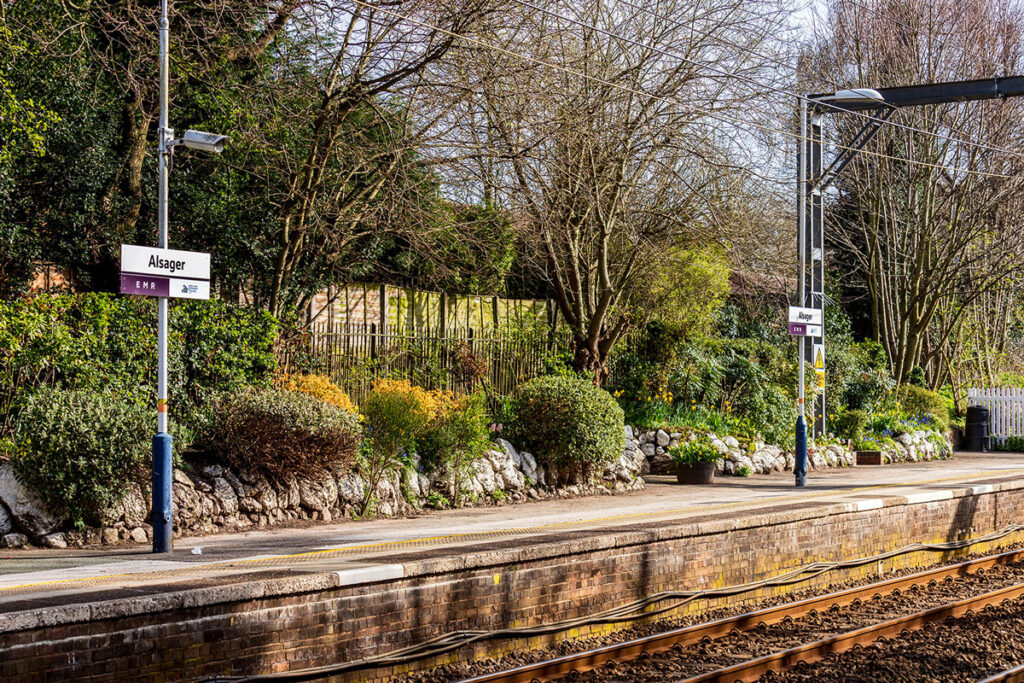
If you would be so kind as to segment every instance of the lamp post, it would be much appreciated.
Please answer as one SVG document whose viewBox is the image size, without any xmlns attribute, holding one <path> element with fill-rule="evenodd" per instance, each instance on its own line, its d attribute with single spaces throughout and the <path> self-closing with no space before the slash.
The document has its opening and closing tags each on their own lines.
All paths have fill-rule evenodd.
<svg viewBox="0 0 1024 683">
<path fill-rule="evenodd" d="M 892 112 L 891 108 L 881 108 L 877 116 L 871 117 L 849 146 L 842 150 L 827 169 L 822 170 L 822 137 L 821 114 L 822 105 L 884 104 L 884 97 L 874 89 L 839 90 L 835 94 L 800 98 L 800 133 L 798 157 L 798 245 L 799 259 L 798 306 L 808 308 L 817 308 L 820 312 L 820 336 L 809 338 L 802 334 L 798 340 L 798 415 L 795 434 L 795 486 L 806 486 L 808 429 L 805 398 L 805 364 L 809 360 L 813 363 L 820 361 L 824 373 L 824 264 L 823 191 L 835 176 L 871 138 Z M 825 429 L 824 389 L 813 394 L 811 421 L 814 436 L 823 434 Z"/>
<path fill-rule="evenodd" d="M 167 367 L 168 323 L 168 297 L 162 295 L 158 300 L 158 343 L 157 432 L 152 439 L 152 504 L 151 521 L 153 528 L 153 553 L 169 553 L 173 548 L 172 503 L 173 466 L 172 461 L 172 438 L 168 431 L 168 390 Z M 167 14 L 167 0 L 162 0 L 159 30 L 159 66 L 158 181 L 158 216 L 159 248 L 168 249 L 168 178 L 169 162 L 175 145 L 182 144 L 189 147 L 217 153 L 221 152 L 228 139 L 226 136 L 188 130 L 180 140 L 174 140 L 174 130 L 168 127 L 169 35 L 169 22 Z"/>
</svg>

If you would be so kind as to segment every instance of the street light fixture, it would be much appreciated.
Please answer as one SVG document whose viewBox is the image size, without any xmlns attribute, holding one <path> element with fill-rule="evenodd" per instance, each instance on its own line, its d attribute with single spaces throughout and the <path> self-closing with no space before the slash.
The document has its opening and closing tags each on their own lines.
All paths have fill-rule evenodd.
<svg viewBox="0 0 1024 683">
<path fill-rule="evenodd" d="M 885 102 L 883 95 L 877 90 L 871 88 L 842 89 L 830 96 L 826 95 L 815 99 L 815 101 L 824 102 L 834 102 L 846 104 L 865 103 L 869 103 L 876 102 L 881 104 Z"/>
<path fill-rule="evenodd" d="M 169 553 L 173 548 L 172 489 L 173 475 L 172 452 L 172 438 L 168 431 L 168 391 L 167 368 L 168 324 L 168 298 L 162 295 L 158 300 L 158 376 L 157 399 L 157 431 L 152 440 L 152 502 L 151 521 L 153 528 L 153 553 Z M 160 87 L 158 149 L 159 184 L 158 189 L 158 223 L 160 248 L 168 249 L 168 181 L 169 161 L 175 145 L 182 144 L 190 148 L 216 153 L 221 153 L 229 137 L 188 129 L 180 140 L 174 139 L 174 131 L 168 125 L 169 35 L 169 22 L 167 14 L 167 0 L 162 0 L 159 36 L 159 69 Z"/>
</svg>

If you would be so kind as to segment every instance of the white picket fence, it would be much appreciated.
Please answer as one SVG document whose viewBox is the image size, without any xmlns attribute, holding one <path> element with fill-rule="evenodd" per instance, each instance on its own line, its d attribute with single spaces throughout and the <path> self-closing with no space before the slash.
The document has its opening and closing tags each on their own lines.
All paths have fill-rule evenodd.
<svg viewBox="0 0 1024 683">
<path fill-rule="evenodd" d="M 986 407 L 990 412 L 990 433 L 993 443 L 1000 442 L 1011 436 L 1024 436 L 1024 389 L 1016 388 L 972 388 L 968 389 L 968 405 Z"/>
</svg>

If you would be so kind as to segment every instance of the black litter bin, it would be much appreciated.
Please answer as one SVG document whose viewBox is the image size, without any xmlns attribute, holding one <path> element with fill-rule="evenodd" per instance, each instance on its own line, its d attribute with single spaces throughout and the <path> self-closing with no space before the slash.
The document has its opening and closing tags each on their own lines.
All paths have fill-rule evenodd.
<svg viewBox="0 0 1024 683">
<path fill-rule="evenodd" d="M 970 406 L 967 408 L 964 441 L 964 449 L 970 452 L 980 452 L 989 445 L 990 413 L 988 408 L 981 406 Z"/>
</svg>

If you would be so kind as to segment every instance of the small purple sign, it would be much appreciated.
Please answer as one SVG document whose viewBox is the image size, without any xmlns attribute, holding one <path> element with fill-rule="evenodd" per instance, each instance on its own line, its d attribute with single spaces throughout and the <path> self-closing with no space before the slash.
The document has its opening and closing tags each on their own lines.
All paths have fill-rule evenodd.
<svg viewBox="0 0 1024 683">
<path fill-rule="evenodd" d="M 120 292 L 126 294 L 149 296 L 169 296 L 169 278 L 156 276 L 129 274 L 121 273 Z"/>
<path fill-rule="evenodd" d="M 806 336 L 807 328 L 806 324 L 798 323 L 788 323 L 788 331 L 789 335 L 798 336 Z M 123 286 L 122 287 L 122 291 L 124 291 Z"/>
</svg>

